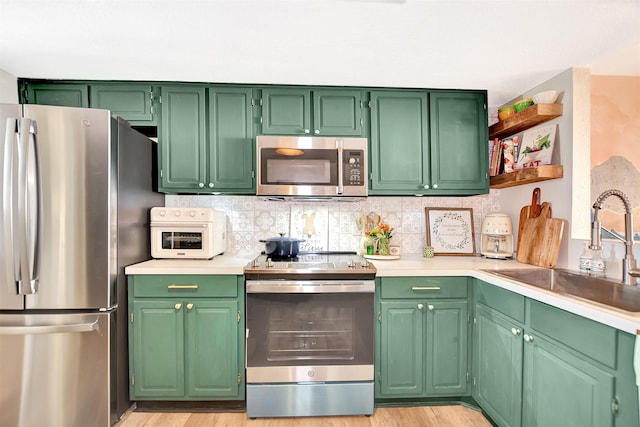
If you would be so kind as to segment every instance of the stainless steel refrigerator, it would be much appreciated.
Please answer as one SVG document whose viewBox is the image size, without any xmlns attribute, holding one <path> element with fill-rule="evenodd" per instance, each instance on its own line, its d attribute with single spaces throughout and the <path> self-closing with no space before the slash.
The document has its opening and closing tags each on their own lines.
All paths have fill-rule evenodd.
<svg viewBox="0 0 640 427">
<path fill-rule="evenodd" d="M 153 191 L 154 143 L 105 110 L 29 105 L 4 105 L 0 106 L 0 186 L 2 201 L 0 216 L 0 426 L 23 427 L 80 427 L 109 426 L 117 421 L 130 405 L 128 391 L 127 319 L 125 266 L 151 258 L 149 240 L 149 207 L 164 205 L 164 196 Z"/>
</svg>

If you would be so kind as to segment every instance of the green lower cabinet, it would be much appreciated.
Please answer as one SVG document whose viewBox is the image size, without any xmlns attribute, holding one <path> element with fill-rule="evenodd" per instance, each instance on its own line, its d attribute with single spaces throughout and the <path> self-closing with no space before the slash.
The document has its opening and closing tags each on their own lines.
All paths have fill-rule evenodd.
<svg viewBox="0 0 640 427">
<path fill-rule="evenodd" d="M 406 301 L 382 300 L 380 304 L 380 335 L 379 356 L 377 362 L 377 371 L 376 398 L 416 398 L 440 396 L 459 396 L 467 394 L 467 317 L 467 301 L 436 301 L 416 300 Z"/>
<path fill-rule="evenodd" d="M 134 368 L 132 378 L 132 396 L 139 398 L 158 398 L 181 397 L 185 395 L 184 382 L 184 312 L 177 304 L 183 304 L 172 300 L 154 300 L 135 301 L 133 310 L 132 335 L 133 340 L 132 361 Z"/>
<path fill-rule="evenodd" d="M 497 311 L 489 309 L 480 305 L 476 305 L 475 329 L 474 340 L 475 345 L 474 358 L 474 384 L 473 397 L 497 424 L 502 427 L 512 427 L 521 425 L 522 402 L 522 384 L 523 380 L 522 367 L 523 359 L 522 326 L 500 315 Z"/>
<path fill-rule="evenodd" d="M 145 275 L 129 277 L 129 346 L 130 400 L 244 400 L 244 361 L 243 280 L 241 276 L 163 275 Z"/>
<path fill-rule="evenodd" d="M 570 427 L 582 427 L 586 426 L 601 427 L 613 426 L 614 418 L 612 411 L 612 404 L 614 396 L 614 376 L 590 363 L 565 351 L 558 346 L 537 336 L 524 333 L 525 351 L 523 402 L 523 427 L 547 426 Z"/>
</svg>

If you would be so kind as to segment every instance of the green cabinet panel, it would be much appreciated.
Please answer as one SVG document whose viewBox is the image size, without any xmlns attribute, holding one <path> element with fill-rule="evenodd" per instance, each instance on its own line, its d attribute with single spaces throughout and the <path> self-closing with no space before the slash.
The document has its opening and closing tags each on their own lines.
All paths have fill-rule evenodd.
<svg viewBox="0 0 640 427">
<path fill-rule="evenodd" d="M 162 116 L 159 135 L 160 153 L 160 191 L 173 192 L 204 189 L 206 180 L 206 88 L 202 86 L 163 86 L 161 90 L 163 95 L 161 112 Z"/>
<path fill-rule="evenodd" d="M 121 117 L 133 125 L 144 125 L 151 126 L 157 124 L 156 104 L 159 94 L 159 89 L 150 85 L 138 84 L 106 84 L 102 85 L 91 85 L 90 90 L 90 107 L 110 110 L 113 114 Z"/>
<path fill-rule="evenodd" d="M 306 135 L 329 136 L 364 136 L 363 106 L 362 102 L 363 92 L 358 90 L 338 89 L 282 88 L 263 88 L 262 93 L 262 133 L 274 135 Z"/>
<path fill-rule="evenodd" d="M 208 150 L 208 187 L 215 191 L 228 191 L 232 190 L 236 193 L 255 194 L 255 146 L 252 122 L 252 89 L 226 88 L 208 88 L 209 121 Z"/>
<path fill-rule="evenodd" d="M 429 302 L 426 313 L 427 317 L 426 345 L 425 349 L 427 365 L 426 376 L 426 390 L 429 395 L 463 396 L 467 393 L 468 352 L 467 345 L 468 321 L 468 305 L 466 300 L 462 301 L 441 301 Z"/>
<path fill-rule="evenodd" d="M 397 396 L 418 396 L 423 394 L 424 388 L 424 343 L 425 337 L 423 311 L 419 310 L 417 302 L 383 301 L 379 304 L 381 308 L 381 332 L 380 337 L 381 343 L 379 389 L 377 394 L 382 397 Z"/>
<path fill-rule="evenodd" d="M 592 364 L 563 350 L 559 347 L 537 336 L 526 335 L 524 382 L 523 427 L 548 426 L 577 427 L 592 426 L 602 427 L 613 426 L 612 402 L 614 395 L 614 379 L 613 375 L 598 368 Z"/>
<path fill-rule="evenodd" d="M 430 184 L 428 126 L 428 112 L 427 91 L 372 91 L 370 95 L 371 101 L 371 139 L 370 143 L 371 179 L 369 194 L 423 194 Z"/>
<path fill-rule="evenodd" d="M 422 398 L 442 396 L 463 396 L 468 394 L 467 376 L 468 370 L 468 308 L 466 296 L 467 278 L 419 278 L 441 280 L 455 289 L 464 289 L 463 298 L 449 299 L 442 295 L 433 297 L 402 294 L 402 290 L 415 283 L 415 277 L 389 278 L 378 279 L 379 313 L 379 320 L 376 344 L 376 360 L 377 382 L 375 392 L 376 398 Z M 386 297 L 394 294 L 395 289 L 400 289 L 402 297 Z"/>
<path fill-rule="evenodd" d="M 233 397 L 238 395 L 239 384 L 237 378 L 239 372 L 238 361 L 238 347 L 237 343 L 238 325 L 236 318 L 238 311 L 237 301 L 223 301 L 195 300 L 191 306 L 187 305 L 187 325 L 186 329 L 187 357 L 185 361 L 188 378 L 188 387 L 187 394 L 192 397 L 203 396 L 207 397 L 212 395 Z"/>
<path fill-rule="evenodd" d="M 311 90 L 286 88 L 266 88 L 262 90 L 262 134 L 284 135 L 291 134 L 311 134 Z"/>
<path fill-rule="evenodd" d="M 476 280 L 475 283 L 474 293 L 476 301 L 481 303 L 503 314 L 520 323 L 525 323 L 525 297 L 521 295 L 480 280 Z"/>
<path fill-rule="evenodd" d="M 131 388 L 130 393 L 138 398 L 156 398 L 179 397 L 184 396 L 184 318 L 183 311 L 176 307 L 176 302 L 172 300 L 153 299 L 155 300 L 137 301 L 132 309 L 134 321 L 130 333 L 132 363 L 135 368 L 132 372 Z"/>
<path fill-rule="evenodd" d="M 23 98 L 20 102 L 31 104 L 49 105 L 75 107 L 89 107 L 89 86 L 85 84 L 66 84 L 62 83 L 56 84 L 48 84 L 26 83 L 22 92 Z"/>
<path fill-rule="evenodd" d="M 129 368 L 131 376 L 130 395 L 132 400 L 244 400 L 244 282 L 242 276 L 180 275 L 139 275 L 129 277 Z M 168 284 L 185 284 L 193 287 L 193 283 L 198 284 L 198 289 L 167 289 Z M 230 292 L 230 284 L 235 288 Z M 216 294 L 220 297 L 210 297 Z"/>
<path fill-rule="evenodd" d="M 502 427 L 511 427 L 520 426 L 522 413 L 522 384 L 523 380 L 522 365 L 523 361 L 522 326 L 502 316 L 495 311 L 476 304 L 474 340 L 474 384 L 473 397 L 497 424 Z"/>
<path fill-rule="evenodd" d="M 470 194 L 475 190 L 479 193 L 487 193 L 489 189 L 488 162 L 487 144 L 488 136 L 486 97 L 485 93 L 454 91 L 436 91 L 430 93 L 429 98 L 430 106 L 429 110 L 430 116 L 431 182 L 432 188 L 441 191 L 458 191 Z"/>
</svg>

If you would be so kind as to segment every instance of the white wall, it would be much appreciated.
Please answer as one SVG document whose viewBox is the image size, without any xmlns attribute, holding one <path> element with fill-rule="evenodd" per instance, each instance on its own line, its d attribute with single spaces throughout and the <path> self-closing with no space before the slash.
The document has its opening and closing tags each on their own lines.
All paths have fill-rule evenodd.
<svg viewBox="0 0 640 427">
<path fill-rule="evenodd" d="M 0 70 L 0 103 L 14 104 L 18 104 L 18 94 L 17 79 L 16 77 L 1 69 Z"/>
</svg>

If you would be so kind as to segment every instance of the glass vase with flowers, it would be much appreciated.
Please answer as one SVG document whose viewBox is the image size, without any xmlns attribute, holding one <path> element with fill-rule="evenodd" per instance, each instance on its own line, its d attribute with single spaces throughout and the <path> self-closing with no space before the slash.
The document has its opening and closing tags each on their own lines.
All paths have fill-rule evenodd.
<svg viewBox="0 0 640 427">
<path fill-rule="evenodd" d="M 390 227 L 388 223 L 380 223 L 371 229 L 364 234 L 375 242 L 375 248 L 374 250 L 376 255 L 390 255 L 390 247 L 389 249 L 390 241 L 394 228 Z"/>
</svg>

